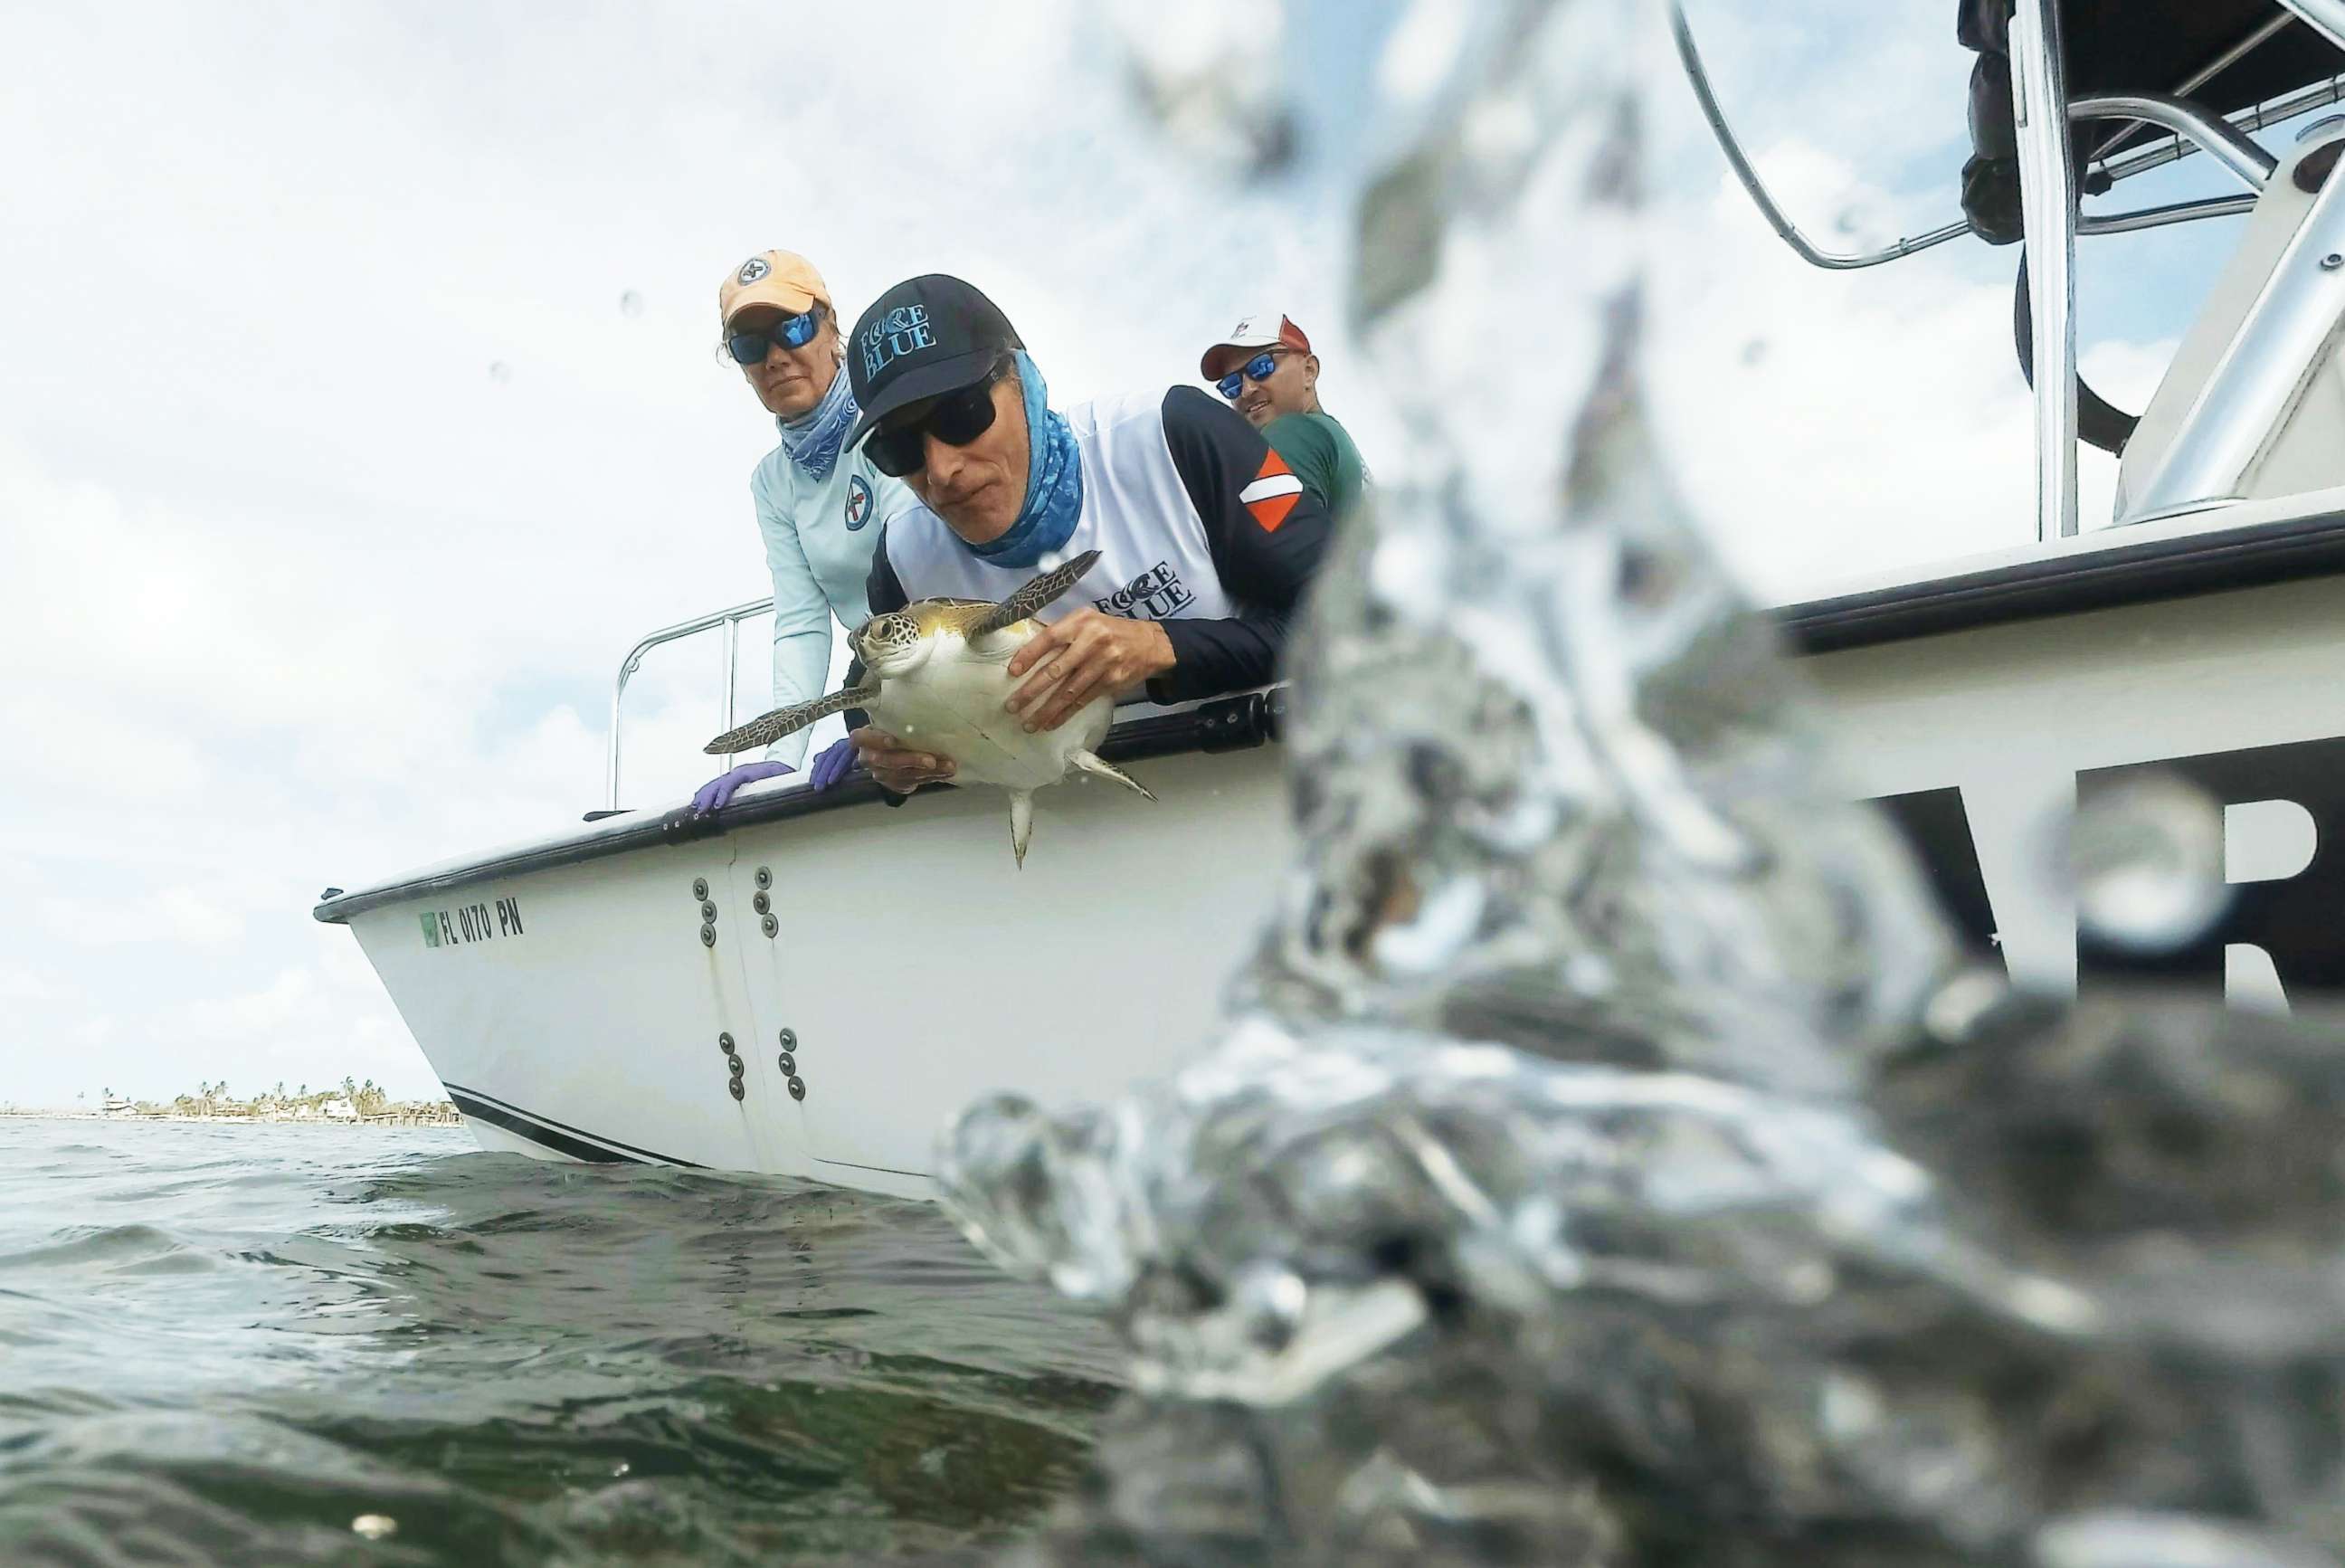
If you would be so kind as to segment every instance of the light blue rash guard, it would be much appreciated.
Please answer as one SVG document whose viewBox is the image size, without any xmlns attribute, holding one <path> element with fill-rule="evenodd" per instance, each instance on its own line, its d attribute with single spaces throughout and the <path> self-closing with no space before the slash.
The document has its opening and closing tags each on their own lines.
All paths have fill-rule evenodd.
<svg viewBox="0 0 2345 1568">
<path fill-rule="evenodd" d="M 832 618 L 852 633 L 868 618 L 867 584 L 882 524 L 920 504 L 903 482 L 879 473 L 859 452 L 840 453 L 826 478 L 817 482 L 779 445 L 754 471 L 750 486 L 772 580 L 775 610 L 772 664 L 772 707 L 789 706 L 825 695 L 832 648 Z M 803 729 L 773 742 L 765 758 L 799 767 L 804 759 L 810 730 Z"/>
</svg>

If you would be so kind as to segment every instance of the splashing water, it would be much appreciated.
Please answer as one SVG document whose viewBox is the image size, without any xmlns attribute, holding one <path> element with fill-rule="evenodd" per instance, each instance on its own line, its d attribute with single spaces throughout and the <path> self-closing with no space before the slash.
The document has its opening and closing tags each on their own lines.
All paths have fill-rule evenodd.
<svg viewBox="0 0 2345 1568">
<path fill-rule="evenodd" d="M 1404 473 L 1341 544 L 1294 650 L 1291 759 L 1300 858 L 1212 1055 L 1118 1104 L 1054 1117 L 1010 1097 L 966 1112 L 939 1155 L 950 1211 L 1000 1263 L 1107 1308 L 1132 1349 L 1137 1392 L 1106 1433 L 1091 1491 L 1030 1553 L 1036 1561 L 2012 1565 L 2325 1564 L 2345 1537 L 2345 1055 L 2288 1023 L 2211 1012 L 2053 1005 L 1961 972 L 1900 850 L 1831 778 L 1792 677 L 1677 509 L 1645 437 L 1635 384 L 1639 19 L 1629 0 L 1507 0 L 1417 8 L 1398 28 L 1379 115 L 1407 132 L 1360 192 L 1353 305 L 1363 342 L 1413 432 Z"/>
</svg>

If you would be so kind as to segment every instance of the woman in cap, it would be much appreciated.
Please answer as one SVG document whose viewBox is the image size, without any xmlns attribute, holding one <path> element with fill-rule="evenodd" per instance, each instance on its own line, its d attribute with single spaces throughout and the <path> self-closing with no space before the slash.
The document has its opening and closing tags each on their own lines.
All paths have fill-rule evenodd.
<svg viewBox="0 0 2345 1568">
<path fill-rule="evenodd" d="M 719 308 L 726 348 L 763 406 L 777 418 L 781 442 L 752 473 L 751 490 L 774 586 L 772 705 L 778 708 L 820 697 L 827 688 L 834 618 L 851 633 L 868 617 L 866 587 L 880 523 L 919 504 L 901 481 L 883 474 L 845 444 L 858 416 L 836 310 L 822 277 L 804 257 L 771 249 L 746 260 L 719 285 Z M 762 759 L 730 769 L 695 792 L 693 809 L 702 816 L 721 807 L 746 782 L 793 771 L 802 761 L 808 736 L 803 730 L 775 742 Z M 828 789 L 854 764 L 854 748 L 843 739 L 817 758 L 809 775 L 815 789 Z"/>
</svg>

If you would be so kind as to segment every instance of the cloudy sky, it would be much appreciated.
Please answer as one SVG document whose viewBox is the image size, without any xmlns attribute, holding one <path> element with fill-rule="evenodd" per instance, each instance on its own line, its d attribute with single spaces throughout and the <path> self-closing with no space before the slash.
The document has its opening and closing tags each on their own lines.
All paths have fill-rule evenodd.
<svg viewBox="0 0 2345 1568">
<path fill-rule="evenodd" d="M 715 344 L 714 286 L 746 253 L 781 244 L 815 257 L 848 310 L 912 271 L 955 270 L 980 282 L 1022 328 L 1061 400 L 1189 379 L 1199 348 L 1256 302 L 1288 310 L 1325 350 L 1326 396 L 1375 462 L 1389 418 L 1343 352 L 1341 214 L 1320 190 L 1286 182 L 1233 196 L 1141 130 L 1091 6 L 1067 5 L 694 3 L 674 5 L 401 5 L 8 7 L 0 29 L 0 885 L 14 939 L 0 949 L 0 1103 L 61 1105 L 105 1086 L 155 1098 L 224 1077 L 235 1091 L 371 1076 L 406 1095 L 436 1085 L 348 932 L 309 920 L 318 891 L 557 829 L 599 803 L 608 684 L 619 655 L 645 630 L 767 591 L 745 483 L 772 429 Z M 1667 57 L 1656 51 L 1655 401 L 1673 464 L 1721 544 L 1764 597 L 1802 597 L 1836 577 L 2019 543 L 2029 536 L 2026 402 L 2008 347 L 2010 253 L 1965 243 L 1854 277 L 1802 268 L 1731 190 Z M 1693 10 L 1730 108 L 1811 229 L 1842 245 L 1934 225 L 1952 210 L 1967 57 L 1951 44 L 1951 5 L 1700 0 Z M 2206 226 L 2086 249 L 2087 367 L 2119 402 L 2139 407 L 2227 236 Z M 714 645 L 684 646 L 652 658 L 630 697 L 628 803 L 654 806 L 695 784 L 720 678 Z M 1283 47 L 1323 85 L 1365 81 L 1383 5 L 1318 0 Z M 2127 188 L 2152 199 L 2203 188 L 2196 172 Z M 743 703 L 763 697 L 763 649 L 743 657 Z M 1490 345 L 1493 374 L 1536 374 Z"/>
</svg>

